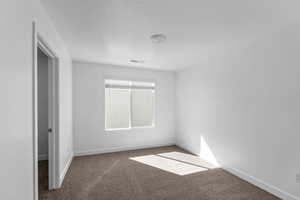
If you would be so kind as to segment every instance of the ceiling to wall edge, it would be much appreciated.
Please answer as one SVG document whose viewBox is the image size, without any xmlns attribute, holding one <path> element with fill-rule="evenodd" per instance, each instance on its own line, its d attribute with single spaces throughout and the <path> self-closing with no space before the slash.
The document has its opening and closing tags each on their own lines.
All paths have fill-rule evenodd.
<svg viewBox="0 0 300 200">
<path fill-rule="evenodd" d="M 137 66 L 129 65 L 124 65 L 112 63 L 106 62 L 104 62 L 90 61 L 82 59 L 72 58 L 72 62 L 79 63 L 84 63 L 94 65 L 105 65 L 113 67 L 117 67 L 131 69 L 141 70 L 150 71 L 168 72 L 174 72 L 174 73 L 178 72 L 183 71 L 188 68 L 193 67 L 193 66 L 181 68 L 171 69 L 159 69 L 154 67 L 142 66 L 143 67 L 136 65 Z"/>
</svg>

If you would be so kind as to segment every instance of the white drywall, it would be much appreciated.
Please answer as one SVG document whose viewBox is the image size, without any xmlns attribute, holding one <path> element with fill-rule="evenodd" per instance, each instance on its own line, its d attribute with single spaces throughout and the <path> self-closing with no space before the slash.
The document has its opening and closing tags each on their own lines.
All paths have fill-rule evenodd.
<svg viewBox="0 0 300 200">
<path fill-rule="evenodd" d="M 214 156 L 220 164 L 234 171 L 240 171 L 243 175 L 247 174 L 254 180 L 263 183 L 283 191 L 282 196 L 287 199 L 300 198 L 300 185 L 296 183 L 296 173 L 300 172 L 299 142 L 300 138 L 300 105 L 300 82 L 299 78 L 300 72 L 300 59 L 299 55 L 300 49 L 300 27 L 292 24 L 263 35 L 244 48 L 232 49 L 228 54 L 200 64 L 177 74 L 177 104 L 177 144 L 189 150 L 205 157 L 208 151 L 208 158 Z"/>
<path fill-rule="evenodd" d="M 63 43 L 47 15 L 41 6 L 39 0 L 29 0 L 25 1 L 13 0 L 2 0 L 0 4 L 0 23 L 1 27 L 0 48 L 1 57 L 0 62 L 0 89 L 1 93 L 0 104 L 0 117 L 1 125 L 0 144 L 1 160 L 0 175 L 1 199 L 11 200 L 22 199 L 33 200 L 33 136 L 32 103 L 33 81 L 32 72 L 33 67 L 32 60 L 33 56 L 32 35 L 32 21 L 36 20 L 38 30 L 42 36 L 56 52 L 59 57 L 60 64 L 59 91 L 60 111 L 59 115 L 60 125 L 60 146 L 59 150 L 60 160 L 60 172 L 64 168 L 72 151 L 72 83 L 72 75 L 71 59 Z"/>
<path fill-rule="evenodd" d="M 43 38 L 55 52 L 59 59 L 59 116 L 59 167 L 60 177 L 64 172 L 66 167 L 70 159 L 73 155 L 73 129 L 72 110 L 72 63 L 71 58 L 68 51 L 65 46 L 63 41 L 60 37 L 48 16 L 44 10 L 42 6 L 39 6 L 39 12 L 37 20 L 37 30 Z"/>
<path fill-rule="evenodd" d="M 59 167 L 60 177 L 64 172 L 66 167 L 70 159 L 73 155 L 73 129 L 72 110 L 72 61 L 68 51 L 65 46 L 63 41 L 60 37 L 56 30 L 51 21 L 46 14 L 43 8 L 40 5 L 39 13 L 37 21 L 37 27 L 38 31 L 43 38 L 45 40 L 49 43 L 50 47 L 54 50 L 57 55 L 59 59 L 59 117 Z"/>
<path fill-rule="evenodd" d="M 74 119 L 75 153 L 80 155 L 84 154 L 123 150 L 126 149 L 174 144 L 175 138 L 174 130 L 175 79 L 175 74 L 172 72 L 167 72 L 120 67 L 102 64 L 94 64 L 78 62 L 73 62 L 73 107 Z M 131 130 L 109 131 L 105 131 L 104 120 L 105 113 L 104 106 L 104 82 L 105 78 L 126 80 L 147 81 L 154 81 L 156 84 L 155 100 L 156 104 L 155 112 L 155 128 L 140 128 Z"/>
<path fill-rule="evenodd" d="M 38 154 L 39 160 L 47 160 L 48 158 L 48 58 L 39 48 L 38 51 Z"/>
</svg>

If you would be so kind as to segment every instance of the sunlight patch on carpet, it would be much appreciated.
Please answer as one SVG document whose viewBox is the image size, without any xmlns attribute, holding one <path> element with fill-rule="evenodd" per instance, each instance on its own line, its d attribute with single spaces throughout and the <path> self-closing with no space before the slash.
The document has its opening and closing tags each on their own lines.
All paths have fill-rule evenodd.
<svg viewBox="0 0 300 200">
<path fill-rule="evenodd" d="M 203 167 L 202 167 L 191 164 L 186 162 L 182 162 L 177 160 L 168 158 L 158 155 L 148 155 L 144 156 L 132 157 L 130 159 L 159 169 L 182 176 L 199 172 L 205 171 L 208 169 Z"/>
<path fill-rule="evenodd" d="M 168 153 L 164 153 L 158 154 L 158 155 L 163 157 L 175 160 L 190 164 L 201 167 L 209 169 L 213 169 L 219 167 L 211 163 L 206 161 L 206 160 L 200 158 L 200 157 L 190 154 L 179 152 L 166 152 Z"/>
</svg>

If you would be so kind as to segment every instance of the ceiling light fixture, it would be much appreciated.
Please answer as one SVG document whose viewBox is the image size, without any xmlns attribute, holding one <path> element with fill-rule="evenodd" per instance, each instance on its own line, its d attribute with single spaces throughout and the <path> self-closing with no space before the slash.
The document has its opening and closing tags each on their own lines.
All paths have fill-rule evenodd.
<svg viewBox="0 0 300 200">
<path fill-rule="evenodd" d="M 167 38 L 166 35 L 162 34 L 154 34 L 150 36 L 150 40 L 151 39 L 153 43 L 160 43 L 164 42 Z"/>
</svg>

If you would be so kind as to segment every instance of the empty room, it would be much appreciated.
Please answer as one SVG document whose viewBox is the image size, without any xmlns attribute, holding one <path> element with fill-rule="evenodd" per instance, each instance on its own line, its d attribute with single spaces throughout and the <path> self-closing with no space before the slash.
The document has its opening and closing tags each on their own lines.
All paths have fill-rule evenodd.
<svg viewBox="0 0 300 200">
<path fill-rule="evenodd" d="M 1 133 L 0 138 L 0 199 L 7 200 L 281 200 L 300 200 L 300 95 L 300 1 L 292 0 L 75 0 L 0 0 L 1 41 L 0 76 L 1 89 L 0 108 Z"/>
</svg>

